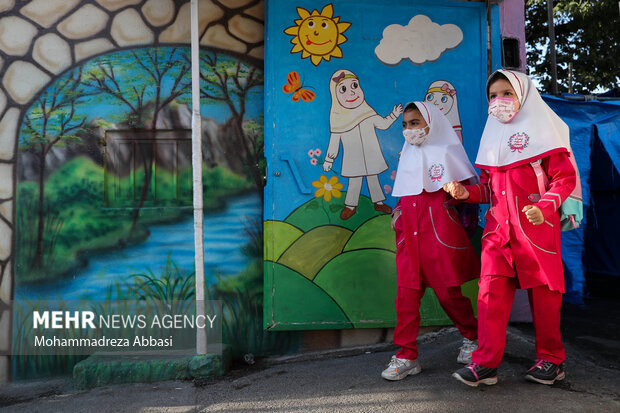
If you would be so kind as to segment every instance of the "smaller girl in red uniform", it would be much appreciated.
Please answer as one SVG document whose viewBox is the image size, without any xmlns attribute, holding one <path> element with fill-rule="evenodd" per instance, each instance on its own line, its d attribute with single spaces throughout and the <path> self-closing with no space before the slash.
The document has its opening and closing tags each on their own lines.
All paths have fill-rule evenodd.
<svg viewBox="0 0 620 413">
<path fill-rule="evenodd" d="M 402 149 L 392 195 L 401 197 L 393 213 L 392 226 L 396 234 L 397 293 L 396 302 L 397 321 L 393 341 L 400 349 L 382 373 L 382 377 L 388 380 L 398 380 L 420 372 L 421 368 L 418 361 L 417 336 L 420 324 L 420 303 L 427 287 L 432 287 L 442 307 L 464 337 L 458 362 L 468 363 L 477 344 L 477 324 L 470 300 L 462 295 L 460 284 L 478 277 L 480 261 L 447 195 L 442 189 L 443 184 L 452 180 L 462 181 L 477 177 L 461 143 L 447 118 L 431 103 L 414 102 L 407 105 L 403 113 L 403 134 L 406 140 Z"/>
<path fill-rule="evenodd" d="M 467 385 L 476 386 L 480 383 L 491 385 L 497 383 L 497 368 L 501 362 L 506 342 L 506 329 L 516 287 L 527 289 L 536 335 L 536 361 L 526 374 L 525 379 L 544 384 L 551 384 L 565 377 L 564 367 L 565 353 L 560 334 L 560 309 L 565 288 L 560 248 L 560 216 L 558 208 L 576 186 L 576 171 L 570 160 L 569 128 L 544 102 L 529 77 L 522 73 L 500 69 L 491 75 L 487 83 L 487 95 L 489 102 L 489 115 L 481 140 L 475 166 L 481 169 L 481 184 L 466 187 L 455 181 L 443 187 L 455 198 L 473 203 L 490 203 L 482 239 L 482 266 L 478 299 L 479 347 L 472 355 L 472 363 L 454 373 L 454 377 Z M 540 162 L 549 182 L 548 190 L 541 196 L 532 162 Z"/>
</svg>

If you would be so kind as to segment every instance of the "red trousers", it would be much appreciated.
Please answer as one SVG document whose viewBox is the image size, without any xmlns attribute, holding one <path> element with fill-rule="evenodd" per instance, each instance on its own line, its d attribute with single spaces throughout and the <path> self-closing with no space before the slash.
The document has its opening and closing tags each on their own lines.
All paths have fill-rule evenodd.
<svg viewBox="0 0 620 413">
<path fill-rule="evenodd" d="M 497 368 L 501 362 L 506 344 L 506 330 L 517 284 L 517 278 L 494 275 L 483 275 L 479 282 L 478 307 L 478 324 L 479 346 L 472 356 L 472 361 L 486 368 Z M 558 291 L 552 291 L 545 285 L 528 289 L 528 293 L 533 322 L 536 333 L 536 357 L 557 364 L 562 363 L 565 359 L 565 351 L 561 340 L 560 321 L 562 298 L 562 293 Z"/>
<path fill-rule="evenodd" d="M 421 290 L 398 287 L 396 301 L 397 324 L 394 331 L 393 343 L 401 347 L 396 357 L 413 360 L 418 358 L 417 339 L 420 323 L 420 316 L 419 309 L 421 300 L 425 292 L 425 288 L 423 285 Z M 463 336 L 474 341 L 477 337 L 477 323 L 473 311 L 471 301 L 462 295 L 460 286 L 453 287 L 433 288 L 441 306 Z"/>
</svg>

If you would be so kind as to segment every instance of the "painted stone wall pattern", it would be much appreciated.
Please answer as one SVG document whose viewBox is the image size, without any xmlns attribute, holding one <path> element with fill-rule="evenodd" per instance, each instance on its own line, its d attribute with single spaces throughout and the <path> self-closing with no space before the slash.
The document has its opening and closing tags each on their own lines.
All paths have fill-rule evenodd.
<svg viewBox="0 0 620 413">
<path fill-rule="evenodd" d="M 19 112 L 15 107 L 6 112 L 0 123 L 0 136 L 8 137 L 16 135 L 19 113 Z M 0 139 L 0 160 L 7 161 L 11 159 L 14 155 L 14 143 L 9 139 Z M 0 102 L 3 100 L 0 95 Z M 0 111 L 3 105 L 0 105 Z M 6 103 L 6 98 L 3 99 Z M 5 193 L 4 196 L 9 195 Z"/>
<path fill-rule="evenodd" d="M 17 56 L 21 56 L 25 55 L 29 48 L 32 40 L 37 33 L 36 28 L 34 25 L 21 18 L 13 16 L 0 19 L 0 50 L 1 50 L 9 55 Z"/>
<path fill-rule="evenodd" d="M 146 20 L 151 24 L 155 26 L 162 26 L 168 24 L 174 17 L 175 6 L 172 0 L 148 0 L 142 7 L 142 12 Z"/>
<path fill-rule="evenodd" d="M 263 25 L 255 21 L 246 19 L 240 16 L 235 16 L 229 21 L 229 25 L 228 27 L 231 33 L 237 37 L 249 43 L 258 43 L 262 42 L 263 38 L 262 32 L 264 29 Z"/>
<path fill-rule="evenodd" d="M 113 21 L 112 25 L 111 34 L 116 43 L 122 47 L 134 45 L 145 44 L 151 43 L 154 39 L 154 35 L 142 19 L 139 13 L 132 9 L 127 9 L 116 16 Z"/>
<path fill-rule="evenodd" d="M 110 11 L 115 11 L 126 6 L 139 4 L 142 0 L 96 0 L 99 4 L 105 8 Z"/>
<path fill-rule="evenodd" d="M 88 58 L 92 56 L 106 52 L 114 49 L 114 44 L 110 40 L 103 38 L 99 38 L 79 43 L 75 45 L 75 52 L 76 60 L 80 61 Z"/>
<path fill-rule="evenodd" d="M 201 40 L 201 45 L 211 45 L 235 51 L 241 53 L 245 51 L 246 47 L 244 43 L 230 35 L 223 25 L 217 25 L 209 28 Z"/>
<path fill-rule="evenodd" d="M 37 39 L 34 44 L 33 57 L 41 66 L 53 73 L 58 74 L 71 65 L 71 50 L 68 43 L 57 35 L 53 33 L 49 33 Z"/>
<path fill-rule="evenodd" d="M 0 284 L 0 299 L 3 302 L 9 302 L 10 300 L 9 294 L 12 290 L 12 278 L 7 276 L 2 278 L 2 282 Z M 7 268 L 11 268 L 12 263 L 9 259 L 1 270 L 3 272 L 7 270 Z M 0 207 L 0 210 L 3 210 L 5 208 Z M 8 202 L 9 206 L 13 203 L 9 203 Z M 5 203 L 2 205 L 6 204 L 8 203 Z"/>
<path fill-rule="evenodd" d="M 2 80 L 2 82 L 8 93 L 17 103 L 24 104 L 28 103 L 41 88 L 50 80 L 50 76 L 33 64 L 25 61 L 15 61 L 7 69 Z"/>
<path fill-rule="evenodd" d="M 5 236 L 0 236 L 0 261 L 7 260 L 11 253 L 11 239 Z M 0 234 L 10 234 L 10 227 L 5 221 L 0 221 Z"/>
<path fill-rule="evenodd" d="M 48 28 L 61 19 L 69 11 L 79 4 L 80 0 L 35 0 L 30 2 L 19 10 L 21 14 L 31 19 L 45 28 Z"/>
<path fill-rule="evenodd" d="M 162 32 L 160 39 L 161 42 L 188 42 L 190 35 L 190 27 L 187 23 L 190 17 L 190 4 L 185 4 L 180 8 L 176 19 L 172 25 Z M 198 12 L 198 17 L 199 29 L 202 31 L 210 24 L 224 17 L 224 10 L 209 1 L 209 2 L 202 2 Z"/>
<path fill-rule="evenodd" d="M 92 36 L 102 31 L 106 26 L 109 16 L 101 9 L 89 4 L 87 4 L 62 21 L 58 26 L 58 30 L 65 36 L 70 39 L 78 39 Z"/>
<path fill-rule="evenodd" d="M 14 5 L 14 0 L 0 0 L 0 12 L 3 12 L 11 9 Z"/>
</svg>

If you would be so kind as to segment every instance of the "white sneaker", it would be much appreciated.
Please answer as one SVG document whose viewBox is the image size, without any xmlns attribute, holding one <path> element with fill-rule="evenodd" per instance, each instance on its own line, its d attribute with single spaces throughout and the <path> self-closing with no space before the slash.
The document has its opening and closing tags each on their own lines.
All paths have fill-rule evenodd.
<svg viewBox="0 0 620 413">
<path fill-rule="evenodd" d="M 478 347 L 478 341 L 476 340 L 473 341 L 466 338 L 464 338 L 460 350 L 459 354 L 456 361 L 463 364 L 467 364 L 471 363 L 472 354 Z"/>
<path fill-rule="evenodd" d="M 421 372 L 421 366 L 417 360 L 411 361 L 412 360 L 398 358 L 394 355 L 389 363 L 387 368 L 383 371 L 381 375 L 384 379 L 393 381 L 402 379 L 409 375 L 413 375 L 417 374 Z"/>
</svg>

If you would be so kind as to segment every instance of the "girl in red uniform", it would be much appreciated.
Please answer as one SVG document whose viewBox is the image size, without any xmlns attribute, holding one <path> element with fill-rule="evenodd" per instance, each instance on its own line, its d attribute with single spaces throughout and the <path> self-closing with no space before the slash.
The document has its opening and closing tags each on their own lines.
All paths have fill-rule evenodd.
<svg viewBox="0 0 620 413">
<path fill-rule="evenodd" d="M 479 347 L 473 354 L 472 363 L 452 374 L 455 378 L 471 386 L 476 386 L 480 383 L 491 385 L 497 382 L 497 369 L 504 353 L 507 325 L 516 287 L 527 289 L 536 333 L 536 361 L 526 374 L 526 379 L 545 384 L 551 384 L 565 377 L 563 365 L 565 353 L 560 334 L 560 309 L 565 288 L 560 248 L 560 216 L 558 209 L 576 185 L 576 172 L 570 160 L 569 128 L 544 102 L 529 77 L 522 73 L 501 69 L 492 74 L 487 83 L 487 95 L 489 102 L 489 115 L 481 140 L 475 166 L 481 169 L 481 184 L 466 187 L 454 181 L 443 188 L 455 198 L 474 203 L 490 203 L 482 239 L 482 265 L 478 299 Z M 537 178 L 530 162 L 539 162 L 550 181 L 545 194 L 540 195 Z"/>
<path fill-rule="evenodd" d="M 442 307 L 465 338 L 457 361 L 465 363 L 470 361 L 472 352 L 476 348 L 477 324 L 470 300 L 462 295 L 460 285 L 478 277 L 480 264 L 479 259 L 452 205 L 447 202 L 449 197 L 442 189 L 442 184 L 454 180 L 462 181 L 477 176 L 458 137 L 447 118 L 432 104 L 416 102 L 407 105 L 403 114 L 403 134 L 406 140 L 401 153 L 392 195 L 401 197 L 393 213 L 392 226 L 396 233 L 397 293 L 396 303 L 397 321 L 393 342 L 401 348 L 382 373 L 382 377 L 388 380 L 399 380 L 422 371 L 418 362 L 417 337 L 420 324 L 419 306 L 427 286 L 433 289 Z"/>
</svg>

